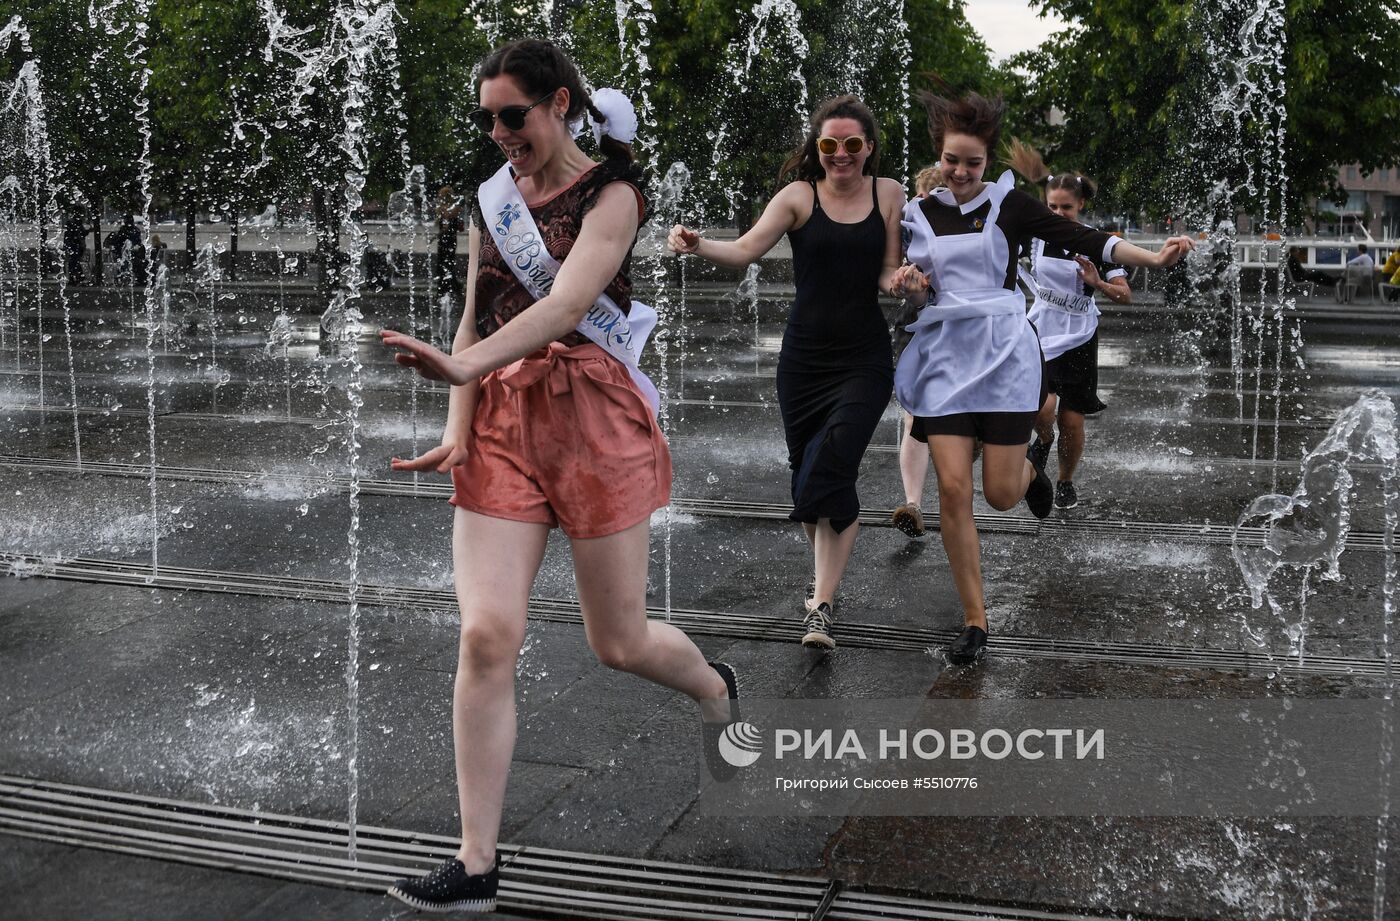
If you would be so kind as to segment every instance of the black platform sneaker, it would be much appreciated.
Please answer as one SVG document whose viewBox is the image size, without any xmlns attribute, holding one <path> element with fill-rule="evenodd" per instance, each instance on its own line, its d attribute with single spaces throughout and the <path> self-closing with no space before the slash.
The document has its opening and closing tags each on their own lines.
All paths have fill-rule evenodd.
<svg viewBox="0 0 1400 921">
<path fill-rule="evenodd" d="M 702 724 L 705 760 L 709 773 L 714 780 L 721 782 L 729 780 L 735 775 L 737 768 L 725 759 L 720 750 L 720 740 L 731 725 L 740 721 L 741 717 L 738 703 L 737 675 L 732 666 L 722 662 L 709 662 L 710 667 L 718 673 L 725 683 L 728 699 L 726 716 L 719 720 L 704 720 L 702 715 Z"/>
<path fill-rule="evenodd" d="M 467 873 L 461 861 L 451 857 L 427 875 L 411 879 L 399 879 L 387 890 L 388 894 L 416 909 L 429 912 L 467 911 L 472 912 L 492 912 L 496 910 L 499 870 L 499 856 L 494 866 L 485 874 L 473 875 Z"/>
</svg>

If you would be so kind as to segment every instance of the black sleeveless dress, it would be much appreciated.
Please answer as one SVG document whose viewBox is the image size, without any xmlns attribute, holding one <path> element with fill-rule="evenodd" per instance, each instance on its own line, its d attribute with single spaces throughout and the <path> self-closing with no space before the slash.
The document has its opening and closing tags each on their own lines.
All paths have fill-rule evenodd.
<svg viewBox="0 0 1400 921">
<path fill-rule="evenodd" d="M 850 224 L 833 221 L 823 210 L 813 182 L 813 214 L 802 227 L 789 232 L 797 290 L 777 364 L 777 391 L 792 471 L 792 520 L 811 523 L 827 517 L 838 533 L 857 520 L 860 505 L 855 486 L 861 459 L 890 400 L 893 384 L 892 351 L 888 327 L 878 303 L 878 281 L 885 253 L 886 227 L 878 205 L 876 183 L 872 180 L 872 211 L 863 221 Z"/>
</svg>

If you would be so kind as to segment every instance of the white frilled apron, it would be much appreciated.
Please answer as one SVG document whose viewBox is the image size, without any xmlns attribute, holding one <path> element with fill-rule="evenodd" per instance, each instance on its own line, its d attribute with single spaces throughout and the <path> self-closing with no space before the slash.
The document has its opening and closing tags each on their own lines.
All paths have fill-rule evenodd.
<svg viewBox="0 0 1400 921">
<path fill-rule="evenodd" d="M 561 265 L 548 251 L 542 235 L 521 195 L 508 163 L 478 188 L 478 197 L 482 212 L 502 257 L 515 276 L 537 301 L 550 292 Z M 638 366 L 646 341 L 658 321 L 653 308 L 634 299 L 627 314 L 606 294 L 602 292 L 575 329 L 625 366 L 634 382 L 650 404 L 654 413 L 659 411 L 660 399 L 657 389 Z"/>
<path fill-rule="evenodd" d="M 1036 299 L 1028 315 L 1037 330 L 1045 359 L 1052 360 L 1089 341 L 1097 330 L 1100 312 L 1092 297 L 1083 293 L 1084 282 L 1080 276 L 1078 264 L 1074 259 L 1045 258 L 1045 241 L 1037 238 L 1032 245 L 1032 274 L 1037 290 Z"/>
<path fill-rule="evenodd" d="M 1009 256 L 1009 243 L 996 224 L 1002 202 L 1014 183 L 1009 171 L 960 208 L 965 215 L 990 200 L 991 208 L 979 233 L 936 236 L 916 199 L 905 206 L 903 224 L 912 234 L 907 257 L 929 277 L 936 297 L 906 329 L 915 335 L 902 354 L 895 372 L 895 390 L 901 406 L 915 416 L 933 417 L 969 412 L 1026 412 L 1040 410 L 1042 359 L 1035 331 L 1027 320 L 1023 295 L 1003 288 Z M 946 188 L 933 192 L 945 203 L 954 203 Z"/>
</svg>

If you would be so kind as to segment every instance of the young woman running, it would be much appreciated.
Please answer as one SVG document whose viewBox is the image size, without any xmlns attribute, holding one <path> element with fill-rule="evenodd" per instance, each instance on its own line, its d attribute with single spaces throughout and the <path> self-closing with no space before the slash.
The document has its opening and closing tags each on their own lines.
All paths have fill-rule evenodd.
<svg viewBox="0 0 1400 921">
<path fill-rule="evenodd" d="M 826 100 L 811 116 L 807 137 L 782 166 L 778 180 L 795 177 L 774 196 L 753 228 L 733 243 L 708 240 L 680 224 L 672 229 L 668 242 L 674 252 L 693 255 L 739 269 L 759 260 L 787 233 L 792 247 L 796 292 L 778 360 L 777 389 L 791 468 L 792 520 L 802 523 L 814 551 L 814 595 L 806 600 L 802 642 L 811 648 L 834 649 L 834 598 L 858 534 L 859 501 L 855 486 L 861 460 L 888 402 L 893 384 L 890 333 L 878 302 L 879 290 L 886 290 L 900 263 L 900 214 L 905 196 L 898 181 L 878 178 L 878 129 L 874 116 L 858 98 L 847 95 Z"/>
<path fill-rule="evenodd" d="M 1050 514 L 1054 491 L 1043 470 L 1026 458 L 1035 417 L 1045 400 L 1040 347 L 1017 287 L 1017 255 L 1036 236 L 1076 253 L 1119 264 L 1165 267 L 1174 264 L 1191 245 L 1186 237 L 1169 238 L 1159 253 L 1150 252 L 1056 215 L 1031 196 L 1013 189 L 1010 171 L 993 184 L 982 178 L 999 140 L 1005 103 L 972 94 L 956 100 L 924 93 L 929 131 L 940 160 L 945 187 L 905 207 L 905 221 L 911 232 L 907 266 L 900 269 L 892 284 L 898 293 L 934 291 L 929 304 L 909 328 L 915 336 L 903 353 L 895 375 L 899 403 L 915 416 L 911 437 L 928 443 L 939 486 L 941 533 L 963 609 L 965 628 L 947 650 L 953 663 L 973 662 L 986 649 L 987 629 L 978 537 L 972 510 L 973 440 L 983 440 L 983 496 L 993 508 L 1006 511 L 1024 498 L 1036 518 Z"/>
<path fill-rule="evenodd" d="M 650 514 L 668 502 L 671 474 L 670 453 L 654 418 L 654 392 L 624 346 L 640 345 L 656 316 L 631 298 L 630 253 L 646 209 L 626 136 L 599 138 L 607 161 L 596 164 L 575 145 L 568 123 L 587 114 L 605 131 L 631 116 L 630 104 L 609 119 L 590 99 L 572 62 L 548 41 L 522 40 L 495 49 L 480 67 L 480 105 L 470 119 L 498 145 L 508 162 L 477 194 L 486 228 L 467 281 L 464 315 L 450 356 L 399 332 L 381 332 L 399 363 L 452 385 L 443 443 L 417 459 L 393 462 L 394 469 L 450 471 L 454 485 L 454 580 L 463 619 L 452 710 L 462 841 L 458 854 L 424 877 L 397 881 L 389 894 L 421 910 L 494 910 L 497 884 L 496 847 L 516 731 L 514 678 L 531 588 L 544 554 L 548 532 L 556 523 L 569 535 L 586 637 L 601 662 L 685 693 L 702 704 L 708 739 L 730 714 L 728 700 L 737 696 L 733 670 L 711 663 L 679 629 L 647 618 L 645 604 Z"/>
<path fill-rule="evenodd" d="M 1118 305 L 1132 302 L 1125 269 L 1069 252 L 1065 248 L 1038 238 L 1031 245 L 1032 275 L 1038 293 L 1028 316 L 1037 331 L 1046 364 L 1048 393 L 1034 424 L 1037 436 L 1030 449 L 1031 462 L 1043 467 L 1048 459 L 1058 420 L 1059 440 L 1054 506 L 1063 510 L 1078 506 L 1078 495 L 1073 480 L 1085 447 L 1085 417 L 1107 408 L 1098 396 L 1098 310 L 1093 297 L 1096 290 Z M 1072 221 L 1080 222 L 1080 214 L 1097 190 L 1092 180 L 1076 172 L 1049 174 L 1039 153 L 1016 140 L 1012 145 L 1012 166 L 1025 177 L 1043 184 L 1048 210 Z"/>
<path fill-rule="evenodd" d="M 925 532 L 921 508 L 925 482 L 930 461 L 926 446 L 909 437 L 914 418 L 901 408 L 902 435 L 899 448 L 899 464 L 905 499 L 892 513 L 892 525 L 910 537 L 921 537 Z M 906 301 L 895 323 L 894 338 L 894 356 L 896 363 L 912 337 L 904 328 L 915 321 L 920 306 Z M 940 168 L 936 165 L 921 169 L 915 178 L 916 197 L 921 199 L 943 184 Z"/>
</svg>

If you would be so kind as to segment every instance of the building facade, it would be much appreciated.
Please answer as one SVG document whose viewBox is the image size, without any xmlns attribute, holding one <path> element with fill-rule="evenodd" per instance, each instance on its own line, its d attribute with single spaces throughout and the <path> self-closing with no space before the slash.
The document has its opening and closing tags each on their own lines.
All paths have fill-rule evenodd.
<svg viewBox="0 0 1400 921">
<path fill-rule="evenodd" d="M 1318 212 L 1331 212 L 1336 215 L 1336 221 L 1318 220 L 1319 231 L 1324 233 L 1329 223 L 1336 225 L 1335 229 L 1343 232 L 1350 229 L 1360 237 L 1362 226 L 1376 239 L 1400 240 L 1400 167 L 1381 168 L 1365 175 L 1356 164 L 1338 167 L 1338 183 L 1347 193 L 1347 201 L 1340 208 L 1327 202 L 1317 203 Z"/>
</svg>

